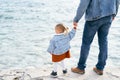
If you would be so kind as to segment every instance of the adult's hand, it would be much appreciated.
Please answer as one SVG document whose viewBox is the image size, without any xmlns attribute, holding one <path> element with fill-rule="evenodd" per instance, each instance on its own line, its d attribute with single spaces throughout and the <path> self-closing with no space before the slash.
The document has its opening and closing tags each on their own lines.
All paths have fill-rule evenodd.
<svg viewBox="0 0 120 80">
<path fill-rule="evenodd" d="M 73 22 L 73 26 L 76 27 L 78 26 L 78 23 L 77 22 Z"/>
</svg>

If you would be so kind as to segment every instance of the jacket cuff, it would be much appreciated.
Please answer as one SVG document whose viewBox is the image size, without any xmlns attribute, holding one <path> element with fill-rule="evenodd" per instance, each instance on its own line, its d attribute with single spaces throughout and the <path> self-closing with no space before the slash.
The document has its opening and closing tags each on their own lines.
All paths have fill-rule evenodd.
<svg viewBox="0 0 120 80">
<path fill-rule="evenodd" d="M 80 21 L 75 17 L 73 21 L 74 22 L 78 23 Z"/>
</svg>

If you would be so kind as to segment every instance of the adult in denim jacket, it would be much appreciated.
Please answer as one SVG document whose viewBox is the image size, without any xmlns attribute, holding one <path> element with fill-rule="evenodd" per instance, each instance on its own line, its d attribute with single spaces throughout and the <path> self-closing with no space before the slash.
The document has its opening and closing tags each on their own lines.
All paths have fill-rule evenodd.
<svg viewBox="0 0 120 80">
<path fill-rule="evenodd" d="M 76 68 L 71 68 L 72 72 L 84 74 L 82 73 L 85 73 L 86 62 L 89 52 L 90 46 L 96 33 L 97 33 L 99 46 L 99 50 L 98 61 L 95 68 L 93 69 L 97 74 L 101 75 L 103 74 L 103 70 L 106 64 L 106 61 L 108 53 L 108 45 L 107 38 L 110 26 L 111 26 L 112 21 L 116 15 L 118 11 L 119 4 L 119 0 L 80 0 L 80 3 L 78 7 L 76 15 L 74 19 L 73 24 L 75 26 L 79 25 L 77 24 L 85 12 L 85 20 L 86 20 L 83 33 L 82 44 L 80 54 L 80 58 L 78 64 Z"/>
</svg>

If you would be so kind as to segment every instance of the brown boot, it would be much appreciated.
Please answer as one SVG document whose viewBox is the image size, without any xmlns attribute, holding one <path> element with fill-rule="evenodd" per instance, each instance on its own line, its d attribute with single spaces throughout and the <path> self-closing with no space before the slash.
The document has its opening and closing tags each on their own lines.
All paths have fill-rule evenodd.
<svg viewBox="0 0 120 80">
<path fill-rule="evenodd" d="M 76 67 L 77 68 L 71 68 L 71 71 L 75 73 L 82 74 L 86 73 L 85 72 L 85 70 L 80 70 L 80 69 Z"/>
<path fill-rule="evenodd" d="M 99 75 L 103 75 L 103 70 L 100 70 L 96 68 L 93 68 L 93 71 L 97 73 Z"/>
</svg>

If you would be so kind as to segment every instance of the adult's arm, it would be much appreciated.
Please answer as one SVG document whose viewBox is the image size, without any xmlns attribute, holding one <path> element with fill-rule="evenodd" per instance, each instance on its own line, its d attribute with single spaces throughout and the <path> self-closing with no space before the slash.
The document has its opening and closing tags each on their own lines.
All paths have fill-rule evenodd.
<svg viewBox="0 0 120 80">
<path fill-rule="evenodd" d="M 116 0 L 116 14 L 118 13 L 119 3 L 120 5 L 120 0 Z"/>
<path fill-rule="evenodd" d="M 76 15 L 73 21 L 73 22 L 78 23 L 81 18 L 85 12 L 91 0 L 80 0 L 79 6 L 78 6 Z"/>
</svg>

